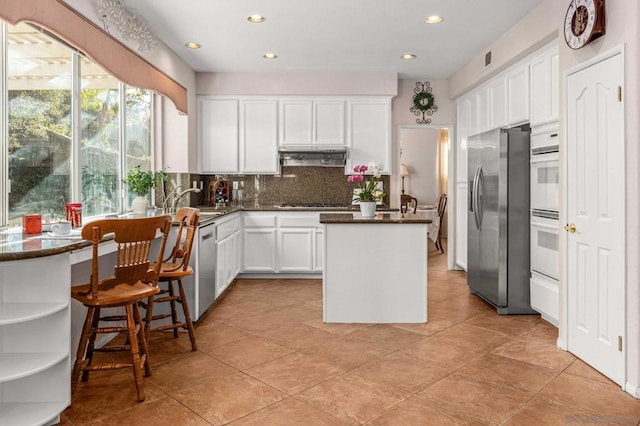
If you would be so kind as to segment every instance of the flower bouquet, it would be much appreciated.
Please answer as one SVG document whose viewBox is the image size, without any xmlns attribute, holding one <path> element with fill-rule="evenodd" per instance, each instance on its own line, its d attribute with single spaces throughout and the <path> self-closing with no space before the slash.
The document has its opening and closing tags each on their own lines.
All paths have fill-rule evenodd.
<svg viewBox="0 0 640 426">
<path fill-rule="evenodd" d="M 348 176 L 347 181 L 351 183 L 356 182 L 360 184 L 359 191 L 354 193 L 354 201 L 359 202 L 362 213 L 364 217 L 374 217 L 375 211 L 376 203 L 382 200 L 386 194 L 383 192 L 381 183 L 379 179 L 381 176 L 381 169 L 375 162 L 371 162 L 366 165 L 356 165 L 353 169 L 354 174 Z"/>
</svg>

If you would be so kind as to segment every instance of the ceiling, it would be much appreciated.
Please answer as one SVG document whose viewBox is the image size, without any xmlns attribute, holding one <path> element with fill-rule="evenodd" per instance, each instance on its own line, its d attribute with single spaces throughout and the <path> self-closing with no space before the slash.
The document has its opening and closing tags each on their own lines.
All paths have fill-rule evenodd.
<svg viewBox="0 0 640 426">
<path fill-rule="evenodd" d="M 447 78 L 501 35 L 542 1 L 535 0 L 240 0 L 125 0 L 127 7 L 143 18 L 156 36 L 195 70 L 201 72 L 327 71 L 397 72 L 400 78 Z M 445 19 L 441 24 L 424 24 L 424 18 L 438 14 Z M 254 13 L 267 17 L 263 23 L 249 23 L 246 18 Z M 189 50 L 184 45 L 188 42 L 197 42 L 203 46 L 197 50 Z M 400 54 L 415 53 L 416 58 L 410 61 L 400 60 Z M 267 61 L 261 56 L 268 52 L 277 54 L 277 59 Z"/>
</svg>

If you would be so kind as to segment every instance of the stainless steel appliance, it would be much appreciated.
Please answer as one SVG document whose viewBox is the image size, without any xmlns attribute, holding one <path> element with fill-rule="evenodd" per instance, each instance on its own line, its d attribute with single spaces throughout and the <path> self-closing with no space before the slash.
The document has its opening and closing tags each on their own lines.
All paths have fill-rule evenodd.
<svg viewBox="0 0 640 426">
<path fill-rule="evenodd" d="M 189 306 L 197 306 L 196 315 L 192 314 L 192 318 L 200 318 L 213 303 L 215 299 L 216 251 L 216 237 L 215 239 L 216 226 L 215 222 L 207 225 L 202 226 L 198 229 L 197 284 L 197 293 L 198 297 L 197 304 Z"/>
<path fill-rule="evenodd" d="M 346 163 L 347 152 L 347 148 L 343 146 L 315 145 L 299 145 L 297 146 L 281 146 L 279 149 L 279 160 L 281 166 L 308 166 L 331 167 L 344 167 Z"/>
<path fill-rule="evenodd" d="M 468 260 L 467 279 L 470 290 L 496 307 L 499 314 L 530 314 L 537 313 L 530 308 L 529 281 L 529 163 L 530 131 L 527 127 L 504 130 L 494 130 L 470 137 L 468 141 L 469 197 L 468 226 Z"/>
</svg>

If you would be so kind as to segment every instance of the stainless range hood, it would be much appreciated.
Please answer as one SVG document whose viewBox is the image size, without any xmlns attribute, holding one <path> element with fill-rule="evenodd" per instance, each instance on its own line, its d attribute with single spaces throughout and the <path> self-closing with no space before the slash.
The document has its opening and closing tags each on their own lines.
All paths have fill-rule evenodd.
<svg viewBox="0 0 640 426">
<path fill-rule="evenodd" d="M 279 160 L 281 166 L 305 166 L 328 167 L 344 167 L 346 164 L 347 149 L 343 146 L 302 145 L 296 146 L 281 146 L 279 149 Z"/>
</svg>

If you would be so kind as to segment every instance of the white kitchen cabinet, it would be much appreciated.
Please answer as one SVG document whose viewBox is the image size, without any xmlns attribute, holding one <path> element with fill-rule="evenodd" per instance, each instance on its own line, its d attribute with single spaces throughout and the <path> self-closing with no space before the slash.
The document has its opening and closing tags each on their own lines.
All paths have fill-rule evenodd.
<svg viewBox="0 0 640 426">
<path fill-rule="evenodd" d="M 504 127 L 507 125 L 507 85 L 505 76 L 498 76 L 490 81 L 487 86 L 489 119 L 488 130 L 491 130 Z"/>
<path fill-rule="evenodd" d="M 345 145 L 345 103 L 343 99 L 281 99 L 279 110 L 280 145 Z"/>
<path fill-rule="evenodd" d="M 279 115 L 280 145 L 308 145 L 312 143 L 313 125 L 313 101 L 306 99 L 297 99 L 295 100 L 281 100 L 279 106 L 280 111 Z"/>
<path fill-rule="evenodd" d="M 221 295 L 236 277 L 239 272 L 242 259 L 242 254 L 240 250 L 242 242 L 242 220 L 240 214 L 236 213 L 216 220 L 216 251 L 216 263 L 215 261 L 216 269 L 215 278 L 216 298 Z"/>
<path fill-rule="evenodd" d="M 70 303 L 70 266 L 69 253 L 26 260 L 0 262 L 0 276 L 5 277 L 0 283 L 0 334 L 2 338 L 0 348 L 0 424 L 5 425 L 55 423 L 61 413 L 70 403 L 70 348 L 71 344 Z M 41 272 L 46 270 L 46 278 Z"/>
<path fill-rule="evenodd" d="M 466 98 L 468 117 L 468 136 L 472 136 L 480 133 L 479 112 L 479 105 L 476 94 L 475 90 L 467 94 Z"/>
<path fill-rule="evenodd" d="M 242 100 L 240 104 L 241 109 L 240 116 L 240 143 L 239 147 L 240 157 L 239 172 L 247 174 L 279 174 L 278 153 L 277 149 L 278 141 L 278 130 L 277 126 L 278 106 L 277 100 L 271 99 Z"/>
<path fill-rule="evenodd" d="M 239 173 L 239 117 L 239 103 L 238 99 L 220 98 L 215 98 L 202 96 L 198 98 L 198 121 L 199 168 L 201 173 Z"/>
<path fill-rule="evenodd" d="M 532 271 L 530 281 L 530 302 L 532 308 L 541 313 L 542 318 L 554 325 L 558 328 L 559 322 L 559 286 L 558 281 Z"/>
<path fill-rule="evenodd" d="M 276 264 L 277 236 L 277 219 L 276 214 L 269 212 L 245 212 L 243 215 L 243 237 L 242 241 L 243 247 L 243 272 L 276 272 L 277 262 Z"/>
<path fill-rule="evenodd" d="M 507 124 L 511 126 L 522 124 L 528 121 L 530 117 L 529 112 L 529 68 L 528 63 L 521 63 L 508 70 L 506 74 L 507 90 Z"/>
<path fill-rule="evenodd" d="M 315 212 L 287 212 L 278 215 L 278 272 L 312 272 L 317 271 L 318 263 L 317 250 L 316 231 L 319 226 L 319 213 Z"/>
<path fill-rule="evenodd" d="M 324 267 L 324 227 L 321 223 L 314 229 L 314 249 L 313 272 L 322 272 Z"/>
<path fill-rule="evenodd" d="M 476 101 L 478 120 L 478 132 L 482 133 L 490 130 L 490 118 L 489 97 L 489 93 L 488 86 L 481 86 L 476 92 Z"/>
<path fill-rule="evenodd" d="M 372 161 L 378 163 L 384 174 L 391 174 L 391 99 L 386 98 L 364 99 L 360 100 L 352 99 L 347 101 L 347 144 L 349 148 L 346 170 L 347 173 L 352 172 L 354 165 L 365 164 Z"/>
<path fill-rule="evenodd" d="M 457 100 L 457 120 L 456 143 L 456 183 L 455 206 L 455 264 L 460 267 L 466 270 L 467 258 L 467 182 L 468 178 L 467 173 L 467 144 L 470 118 L 469 113 L 470 102 L 466 96 Z"/>
<path fill-rule="evenodd" d="M 558 120 L 558 80 L 559 76 L 558 49 L 557 41 L 555 41 L 542 52 L 533 58 L 530 64 L 531 102 L 531 115 L 530 124 L 532 127 L 556 121 Z"/>
</svg>

